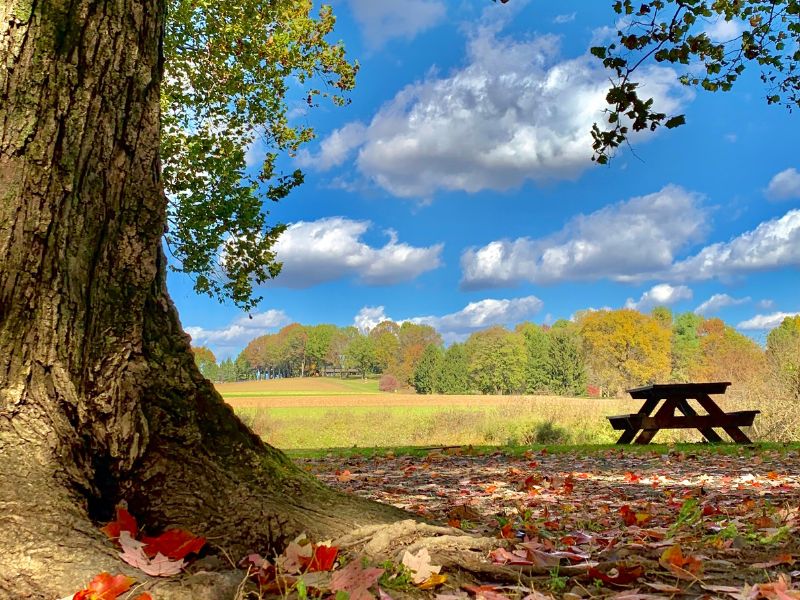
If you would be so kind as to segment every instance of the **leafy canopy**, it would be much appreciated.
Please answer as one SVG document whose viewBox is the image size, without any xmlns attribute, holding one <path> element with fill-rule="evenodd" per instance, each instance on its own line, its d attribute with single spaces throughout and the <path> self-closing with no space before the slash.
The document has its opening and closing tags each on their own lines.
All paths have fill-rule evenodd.
<svg viewBox="0 0 800 600">
<path fill-rule="evenodd" d="M 791 109 L 800 105 L 800 0 L 648 0 L 640 3 L 629 0 L 616 0 L 612 7 L 620 17 L 617 24 L 616 40 L 608 45 L 593 47 L 591 51 L 612 74 L 612 84 L 607 95 L 606 123 L 603 128 L 595 124 L 592 131 L 594 154 L 593 160 L 605 165 L 615 149 L 627 140 L 631 131 L 654 130 L 661 126 L 672 128 L 685 124 L 685 115 L 669 115 L 659 112 L 652 98 L 641 97 L 635 71 L 650 61 L 683 66 L 685 71 L 680 77 L 681 83 L 711 91 L 729 91 L 748 65 L 757 66 L 766 88 L 766 99 L 769 104 L 781 104 Z M 739 32 L 727 40 L 713 40 L 706 31 L 711 22 L 721 18 Z"/>
<path fill-rule="evenodd" d="M 164 41 L 165 75 L 162 84 L 162 154 L 164 187 L 169 198 L 167 244 L 177 262 L 172 269 L 192 275 L 196 291 L 232 301 L 243 309 L 251 309 L 262 299 L 253 295 L 253 286 L 277 275 L 280 269 L 272 247 L 286 226 L 268 224 L 264 200 L 279 201 L 304 180 L 301 171 L 282 172 L 279 157 L 292 154 L 313 137 L 312 128 L 291 123 L 290 113 L 301 107 L 313 107 L 321 96 L 338 105 L 346 103 L 345 93 L 353 88 L 358 65 L 347 62 L 342 44 L 327 42 L 336 21 L 329 6 L 322 6 L 314 18 L 312 0 L 239 0 L 230 3 L 213 0 L 170 0 Z M 248 171 L 248 151 L 255 148 L 264 154 L 257 176 Z"/>
</svg>

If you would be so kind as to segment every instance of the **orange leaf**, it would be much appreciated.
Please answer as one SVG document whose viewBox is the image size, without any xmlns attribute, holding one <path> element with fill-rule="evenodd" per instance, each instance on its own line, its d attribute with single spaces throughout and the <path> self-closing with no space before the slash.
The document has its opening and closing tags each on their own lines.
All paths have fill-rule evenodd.
<svg viewBox="0 0 800 600">
<path fill-rule="evenodd" d="M 660 564 L 679 578 L 689 580 L 696 579 L 702 572 L 703 564 L 698 558 L 691 556 L 684 556 L 680 545 L 674 545 L 664 550 L 659 560 Z"/>
<path fill-rule="evenodd" d="M 136 538 L 138 530 L 137 521 L 123 506 L 116 506 L 116 520 L 110 522 L 100 529 L 110 538 L 119 538 L 121 531 L 128 531 L 132 538 Z"/>
<path fill-rule="evenodd" d="M 172 529 L 167 531 L 156 537 L 151 537 L 143 536 L 142 541 L 145 545 L 143 549 L 145 553 L 148 557 L 152 557 L 159 553 L 173 560 L 179 560 L 184 558 L 191 553 L 198 553 L 206 543 L 205 537 L 196 537 L 187 531 L 180 529 Z"/>
<path fill-rule="evenodd" d="M 148 593 L 144 592 L 132 599 L 135 600 L 153 600 L 152 596 Z"/>
<path fill-rule="evenodd" d="M 78 592 L 73 596 L 73 600 L 115 600 L 130 588 L 134 581 L 133 579 L 124 575 L 119 575 L 113 576 L 106 572 L 101 572 L 89 583 L 85 589 Z"/>
</svg>

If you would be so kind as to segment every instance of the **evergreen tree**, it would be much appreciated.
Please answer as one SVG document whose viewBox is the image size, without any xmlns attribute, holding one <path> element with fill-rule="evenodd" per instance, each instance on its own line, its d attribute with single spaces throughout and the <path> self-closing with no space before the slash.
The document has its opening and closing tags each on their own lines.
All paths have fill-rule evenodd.
<svg viewBox="0 0 800 600">
<path fill-rule="evenodd" d="M 438 345 L 432 344 L 428 344 L 425 348 L 420 359 L 415 368 L 412 379 L 412 383 L 417 393 L 424 394 L 430 394 L 434 392 L 437 386 L 437 379 L 443 360 L 443 354 L 441 349 Z"/>
<path fill-rule="evenodd" d="M 551 332 L 549 336 L 549 343 L 547 348 L 546 375 L 549 388 L 554 394 L 576 396 L 586 394 L 587 377 L 584 360 L 580 350 L 578 338 L 567 330 L 560 328 Z"/>
<path fill-rule="evenodd" d="M 518 393 L 524 389 L 526 356 L 524 342 L 522 336 L 497 326 L 472 334 L 465 344 L 469 358 L 469 371 L 471 383 L 484 394 L 507 394 Z"/>
<path fill-rule="evenodd" d="M 672 328 L 671 355 L 671 376 L 673 380 L 680 382 L 689 382 L 693 368 L 701 361 L 700 339 L 698 332 L 698 328 L 703 321 L 702 317 L 692 312 L 687 312 L 679 315 L 675 318 Z"/>
<path fill-rule="evenodd" d="M 469 392 L 469 380 L 467 355 L 463 344 L 456 344 L 451 345 L 445 352 L 436 377 L 436 385 L 435 392 L 444 394 L 465 394 Z"/>
<path fill-rule="evenodd" d="M 525 381 L 525 391 L 529 393 L 546 392 L 549 388 L 549 378 L 548 365 L 550 344 L 548 334 L 540 327 L 532 323 L 524 323 L 516 329 L 524 337 L 526 352 Z"/>
</svg>

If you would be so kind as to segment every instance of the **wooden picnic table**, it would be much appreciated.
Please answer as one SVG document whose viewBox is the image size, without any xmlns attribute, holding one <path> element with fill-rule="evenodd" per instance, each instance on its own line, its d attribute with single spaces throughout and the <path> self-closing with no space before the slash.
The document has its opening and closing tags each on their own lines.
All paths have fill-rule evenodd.
<svg viewBox="0 0 800 600">
<path fill-rule="evenodd" d="M 648 444 L 660 429 L 698 429 L 709 443 L 719 443 L 724 441 L 713 428 L 717 427 L 722 428 L 736 443 L 745 444 L 753 443 L 740 428 L 752 425 L 758 410 L 729 412 L 723 411 L 711 397 L 712 394 L 724 394 L 731 382 L 712 382 L 708 383 L 655 384 L 628 390 L 632 398 L 645 400 L 638 413 L 607 417 L 614 429 L 623 431 L 617 443 L 626 444 L 633 441 L 637 444 Z M 688 400 L 694 400 L 704 409 L 706 414 L 699 414 Z M 676 409 L 683 415 L 675 415 Z"/>
</svg>

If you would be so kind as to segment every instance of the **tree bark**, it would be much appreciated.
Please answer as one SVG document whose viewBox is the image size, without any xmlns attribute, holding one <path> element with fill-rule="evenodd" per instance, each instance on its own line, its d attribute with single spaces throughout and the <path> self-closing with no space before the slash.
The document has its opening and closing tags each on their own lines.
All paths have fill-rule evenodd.
<svg viewBox="0 0 800 600">
<path fill-rule="evenodd" d="M 268 552 L 304 530 L 314 537 L 329 537 L 361 525 L 394 521 L 405 513 L 337 494 L 296 469 L 283 454 L 262 443 L 238 419 L 199 372 L 165 286 L 165 260 L 161 247 L 167 201 L 162 189 L 159 158 L 159 83 L 162 72 L 161 44 L 165 11 L 164 1 L 0 0 L 0 229 L 0 597 L 53 598 L 75 591 L 100 570 L 122 571 L 113 547 L 97 530 L 97 522 L 110 519 L 116 502 L 126 500 L 131 511 L 153 532 L 177 524 L 207 537 L 235 558 L 248 551 Z"/>
</svg>

